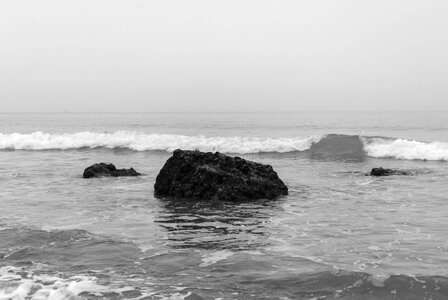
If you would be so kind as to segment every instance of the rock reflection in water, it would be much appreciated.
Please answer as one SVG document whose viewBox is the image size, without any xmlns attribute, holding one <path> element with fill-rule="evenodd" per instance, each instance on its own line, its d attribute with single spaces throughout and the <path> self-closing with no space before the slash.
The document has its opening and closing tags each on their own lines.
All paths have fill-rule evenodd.
<svg viewBox="0 0 448 300">
<path fill-rule="evenodd" d="M 276 201 L 261 200 L 248 203 L 237 203 L 213 201 L 189 201 L 177 199 L 169 200 L 165 199 L 161 201 L 163 207 L 159 216 L 156 221 L 162 227 L 168 232 L 168 246 L 172 248 L 185 248 L 227 250 L 237 251 L 240 250 L 250 250 L 266 244 L 266 240 L 265 236 L 267 232 L 265 225 L 269 220 L 273 213 L 277 208 Z"/>
</svg>

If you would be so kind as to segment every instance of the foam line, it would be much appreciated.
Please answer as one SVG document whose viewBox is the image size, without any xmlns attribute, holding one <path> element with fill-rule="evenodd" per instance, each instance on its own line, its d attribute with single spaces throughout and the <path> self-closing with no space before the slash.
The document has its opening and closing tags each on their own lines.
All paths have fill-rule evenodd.
<svg viewBox="0 0 448 300">
<path fill-rule="evenodd" d="M 315 136 L 303 138 L 271 138 L 249 137 L 214 137 L 161 134 L 148 134 L 133 132 L 120 131 L 111 133 L 103 133 L 87 132 L 56 134 L 51 134 L 40 132 L 36 132 L 29 134 L 14 133 L 10 134 L 0 134 L 0 149 L 7 150 L 62 150 L 88 148 L 124 148 L 137 151 L 159 150 L 172 152 L 176 149 L 193 150 L 241 154 L 267 152 L 281 152 L 279 153 L 307 150 L 315 142 L 320 139 Z"/>
<path fill-rule="evenodd" d="M 410 160 L 439 160 L 448 161 L 448 143 L 438 142 L 433 142 L 427 143 L 413 140 L 399 139 L 371 138 L 362 138 L 364 145 L 364 149 L 368 156 L 380 158 L 390 158 Z"/>
<path fill-rule="evenodd" d="M 323 136 L 314 136 L 293 138 L 232 137 L 206 137 L 201 135 L 193 136 L 166 134 L 148 134 L 131 131 L 120 131 L 108 133 L 86 132 L 53 134 L 38 132 L 26 134 L 18 133 L 0 134 L 0 150 L 64 150 L 88 148 L 129 149 L 135 151 L 150 151 L 155 150 L 172 152 L 176 149 L 195 150 L 236 154 L 301 152 L 309 150 L 314 153 L 336 155 L 343 154 L 347 155 L 354 154 L 360 154 L 378 158 L 390 158 L 412 160 L 435 160 L 448 161 L 448 143 L 438 142 L 424 142 L 412 140 L 387 138 L 383 137 L 364 137 L 334 134 Z"/>
</svg>

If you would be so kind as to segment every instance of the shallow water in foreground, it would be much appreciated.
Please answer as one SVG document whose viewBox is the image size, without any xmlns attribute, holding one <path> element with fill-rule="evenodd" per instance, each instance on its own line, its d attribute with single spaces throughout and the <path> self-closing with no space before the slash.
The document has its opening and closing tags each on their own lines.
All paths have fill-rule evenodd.
<svg viewBox="0 0 448 300">
<path fill-rule="evenodd" d="M 272 165 L 289 188 L 290 194 L 273 201 L 260 200 L 248 203 L 198 202 L 154 198 L 153 184 L 159 170 L 171 153 L 164 151 L 136 151 L 120 148 L 84 148 L 64 150 L 1 150 L 0 158 L 0 299 L 311 299 L 446 299 L 448 295 L 448 233 L 445 222 L 448 218 L 448 174 L 446 161 L 401 160 L 390 158 L 375 158 L 343 147 L 349 138 L 342 136 L 343 142 L 326 147 L 314 147 L 305 151 L 238 154 L 244 158 Z M 133 178 L 107 178 L 86 180 L 80 177 L 86 166 L 101 161 L 112 162 L 119 167 L 134 167 L 145 175 Z M 408 170 L 414 175 L 375 178 L 364 174 L 377 165 Z M 402 136 L 393 135 L 391 131 L 379 132 L 383 136 L 405 137 L 421 134 L 412 128 Z M 49 131 L 39 118 L 33 120 L 35 130 Z M 245 131 L 253 133 L 260 122 L 253 122 Z M 14 130 L 23 134 L 31 133 L 25 125 Z M 441 135 L 439 128 L 437 132 L 427 129 L 429 136 Z M 205 127 L 205 135 L 219 129 Z M 304 136 L 282 131 L 284 136 Z M 179 126 L 178 134 L 186 134 Z M 244 136 L 240 130 L 235 135 Z"/>
</svg>

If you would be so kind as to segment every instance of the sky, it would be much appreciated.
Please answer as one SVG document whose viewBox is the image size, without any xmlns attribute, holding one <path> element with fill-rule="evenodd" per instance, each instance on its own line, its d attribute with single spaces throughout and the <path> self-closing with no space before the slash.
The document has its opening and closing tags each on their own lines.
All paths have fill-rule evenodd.
<svg viewBox="0 0 448 300">
<path fill-rule="evenodd" d="M 15 0 L 0 2 L 0 112 L 94 112 L 289 111 L 408 111 L 433 111 L 448 110 L 448 0 L 271 0 L 224 0 L 154 1 L 148 0 Z"/>
</svg>

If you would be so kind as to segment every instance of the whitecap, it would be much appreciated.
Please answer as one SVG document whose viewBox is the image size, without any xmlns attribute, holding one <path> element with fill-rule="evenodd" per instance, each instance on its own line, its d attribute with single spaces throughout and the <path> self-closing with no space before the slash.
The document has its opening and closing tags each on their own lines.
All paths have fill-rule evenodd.
<svg viewBox="0 0 448 300">
<path fill-rule="evenodd" d="M 424 142 L 412 140 L 400 139 L 372 138 L 363 137 L 362 140 L 364 144 L 364 149 L 368 156 L 379 158 L 387 158 L 387 157 L 399 159 L 412 160 L 441 160 L 445 161 L 448 160 L 448 143 L 438 142 Z"/>
<path fill-rule="evenodd" d="M 319 136 L 313 136 L 302 138 L 273 138 L 251 137 L 207 137 L 200 135 L 196 136 L 192 136 L 165 134 L 147 134 L 138 132 L 120 131 L 109 133 L 83 132 L 73 133 L 51 134 L 38 131 L 33 133 L 27 134 L 16 133 L 6 134 L 0 133 L 0 149 L 7 150 L 63 150 L 89 148 L 107 148 L 111 149 L 122 148 L 137 151 L 145 151 L 158 150 L 171 152 L 177 149 L 243 154 L 269 152 L 277 152 L 281 153 L 308 150 L 312 144 L 320 140 Z"/>
</svg>

